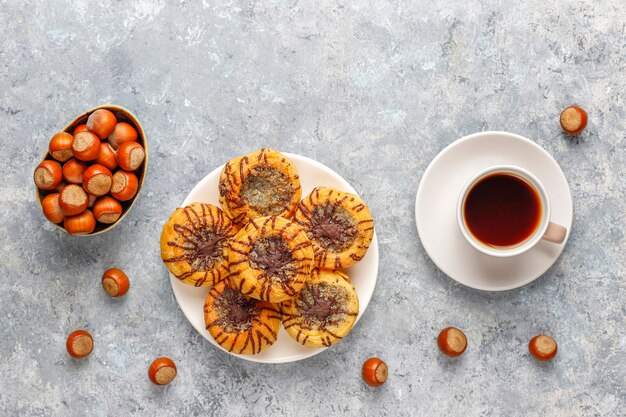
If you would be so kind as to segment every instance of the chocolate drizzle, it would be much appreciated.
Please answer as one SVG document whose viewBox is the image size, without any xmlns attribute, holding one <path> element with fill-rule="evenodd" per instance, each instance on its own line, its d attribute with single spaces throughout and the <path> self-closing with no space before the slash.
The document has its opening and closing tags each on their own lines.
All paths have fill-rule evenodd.
<svg viewBox="0 0 626 417">
<path fill-rule="evenodd" d="M 326 319 L 331 313 L 333 309 L 333 305 L 331 301 L 323 298 L 316 298 L 313 305 L 306 311 L 306 314 L 315 318 L 321 321 Z"/>
<path fill-rule="evenodd" d="M 226 237 L 214 235 L 207 240 L 199 242 L 196 248 L 196 253 L 197 257 L 207 258 L 208 257 L 212 258 L 219 257 L 222 252 L 222 242 Z"/>
<path fill-rule="evenodd" d="M 221 259 L 223 250 L 223 244 L 226 239 L 225 236 L 216 234 L 216 229 L 209 227 L 191 228 L 185 225 L 179 224 L 175 224 L 174 229 L 180 236 L 178 240 L 173 242 L 168 242 L 168 245 L 177 247 L 183 250 L 183 254 L 171 259 L 165 261 L 170 262 L 187 261 L 191 266 L 193 271 L 208 270 Z"/>
<path fill-rule="evenodd" d="M 189 269 L 176 277 L 183 280 L 198 272 L 205 272 L 204 277 L 198 280 L 194 285 L 202 285 L 209 277 L 209 271 L 224 260 L 224 248 L 233 232 L 226 220 L 219 211 L 215 215 L 208 205 L 203 204 L 199 207 L 189 206 L 182 208 L 186 221 L 182 223 L 174 223 L 173 228 L 176 233 L 175 238 L 167 242 L 168 246 L 180 249 L 179 255 L 162 260 L 167 263 L 176 262 L 185 262 L 189 265 Z M 212 278 L 216 274 L 212 270 Z"/>
<path fill-rule="evenodd" d="M 326 217 L 319 225 L 317 229 L 313 234 L 320 238 L 326 238 L 335 242 L 340 240 L 344 232 L 345 227 L 327 218 Z"/>
<path fill-rule="evenodd" d="M 250 264 L 253 268 L 262 270 L 271 276 L 281 279 L 288 279 L 296 272 L 292 266 L 292 254 L 290 248 L 282 237 L 278 236 L 271 236 L 258 239 L 253 246 L 250 253 Z"/>
<path fill-rule="evenodd" d="M 336 252 L 341 252 L 350 246 L 356 237 L 357 233 L 357 226 L 353 218 L 346 209 L 337 204 L 328 203 L 316 206 L 310 218 L 310 224 L 308 227 L 308 235 L 326 249 Z"/>
<path fill-rule="evenodd" d="M 258 353 L 275 342 L 282 317 L 275 305 L 247 297 L 233 287 L 226 281 L 222 281 L 211 288 L 204 305 L 204 316 L 206 328 L 218 344 L 228 351 L 240 354 L 253 354 Z"/>
<path fill-rule="evenodd" d="M 344 309 L 347 300 L 347 295 L 344 290 L 338 287 L 331 286 L 324 284 L 313 285 L 308 283 L 302 291 L 296 303 L 304 322 L 311 326 L 318 327 L 324 330 L 326 326 L 336 326 L 344 320 L 347 313 Z"/>
<path fill-rule="evenodd" d="M 295 299 L 286 301 L 282 305 L 283 326 L 294 339 L 304 345 L 313 347 L 330 346 L 344 337 L 348 334 L 358 315 L 358 300 L 354 289 L 349 283 L 347 276 L 337 271 L 326 271 L 314 270 L 310 279 Z"/>
<path fill-rule="evenodd" d="M 227 332 L 242 332 L 247 330 L 251 327 L 253 320 L 258 313 L 257 306 L 258 301 L 254 299 L 249 299 L 237 290 L 227 286 L 221 294 L 215 299 L 215 307 L 221 316 L 218 320 L 218 324 Z"/>
</svg>

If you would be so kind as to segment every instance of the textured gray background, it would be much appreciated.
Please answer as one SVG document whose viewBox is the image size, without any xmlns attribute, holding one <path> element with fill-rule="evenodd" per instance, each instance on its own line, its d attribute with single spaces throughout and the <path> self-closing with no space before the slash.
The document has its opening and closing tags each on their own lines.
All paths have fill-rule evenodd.
<svg viewBox="0 0 626 417">
<path fill-rule="evenodd" d="M 0 0 L 0 240 L 0 411 L 6 416 L 159 415 L 373 415 L 408 416 L 487 415 L 614 416 L 626 414 L 625 256 L 625 193 L 626 7 L 622 1 L 338 1 L 190 1 L 44 2 Z M 298 363 L 269 366 L 240 361 L 215 349 L 192 329 L 176 305 L 158 247 L 161 225 L 201 177 L 230 158 L 263 146 L 303 154 L 327 164 L 349 180 L 368 202 L 377 223 L 381 260 L 378 285 L 367 312 L 346 341 L 321 354 Z M 575 212 L 573 232 L 561 259 L 542 278 L 522 289 L 494 294 L 470 290 L 445 277 L 426 256 L 415 230 L 413 207 L 418 181 L 431 159 L 454 139 L 480 130 L 508 130 L 536 140 L 559 161 L 571 185 Z M 151 161 L 143 195 L 121 226 L 104 235 L 87 239 L 66 237 L 47 223 L 34 199 L 32 172 L 52 135 L 82 111 L 102 103 L 116 103 L 132 109 L 142 121 L 150 142 Z M 466 330 L 470 346 L 463 358 L 447 360 L 436 351 L 436 333 L 449 324 Z M 558 115 L 562 108 L 575 102 L 589 110 L 591 123 L 582 137 L 574 142 L 560 133 Z M 100 273 L 114 264 L 125 269 L 133 281 L 125 299 L 109 300 L 99 285 Z M 538 365 L 526 352 L 527 339 L 540 331 L 554 335 L 561 346 L 557 360 Z M 80 362 L 69 359 L 64 347 L 67 333 L 83 326 L 97 339 L 94 355 Z M 171 386 L 158 389 L 147 380 L 147 365 L 160 354 L 176 360 L 180 374 Z M 390 364 L 390 381 L 380 389 L 370 389 L 359 378 L 362 360 L 378 354 Z"/>
</svg>

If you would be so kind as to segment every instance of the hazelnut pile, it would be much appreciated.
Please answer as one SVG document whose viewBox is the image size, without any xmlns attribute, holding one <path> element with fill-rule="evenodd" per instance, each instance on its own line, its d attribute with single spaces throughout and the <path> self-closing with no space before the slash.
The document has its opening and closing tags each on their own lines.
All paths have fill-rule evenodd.
<svg viewBox="0 0 626 417">
<path fill-rule="evenodd" d="M 117 120 L 116 116 L 109 110 L 101 108 L 90 114 L 85 123 L 77 126 L 72 133 L 64 132 L 57 133 L 50 141 L 48 154 L 45 160 L 38 165 L 34 173 L 34 182 L 40 191 L 42 208 L 45 216 L 50 222 L 57 224 L 63 222 L 63 227 L 71 235 L 90 234 L 100 225 L 99 230 L 115 223 L 129 206 L 138 191 L 139 183 L 137 171 L 143 167 L 146 155 L 143 145 L 137 142 L 138 136 L 137 129 L 129 123 Z"/>
</svg>

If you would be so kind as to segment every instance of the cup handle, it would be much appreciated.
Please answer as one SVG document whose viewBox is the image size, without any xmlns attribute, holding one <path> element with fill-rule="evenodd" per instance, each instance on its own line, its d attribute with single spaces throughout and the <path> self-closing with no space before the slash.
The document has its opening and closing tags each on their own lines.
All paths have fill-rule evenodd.
<svg viewBox="0 0 626 417">
<path fill-rule="evenodd" d="M 559 244 L 563 242 L 567 234 L 567 230 L 564 226 L 551 222 L 550 221 L 548 227 L 542 239 L 550 242 Z"/>
</svg>

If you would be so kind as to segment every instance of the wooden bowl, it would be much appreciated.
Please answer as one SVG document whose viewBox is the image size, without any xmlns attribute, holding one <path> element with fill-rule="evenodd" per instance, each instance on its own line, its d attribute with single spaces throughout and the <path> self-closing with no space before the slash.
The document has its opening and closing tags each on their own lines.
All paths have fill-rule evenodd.
<svg viewBox="0 0 626 417">
<path fill-rule="evenodd" d="M 137 192 L 133 198 L 127 201 L 119 201 L 122 205 L 122 214 L 116 222 L 111 224 L 104 224 L 96 221 L 96 227 L 92 233 L 85 235 L 75 235 L 78 236 L 93 236 L 103 233 L 112 229 L 124 219 L 134 205 L 141 191 L 147 170 L 148 158 L 148 147 L 145 133 L 136 116 L 128 110 L 122 107 L 115 105 L 103 105 L 91 109 L 78 116 L 62 130 L 72 135 L 74 129 L 81 124 L 85 124 L 90 114 L 99 109 L 106 109 L 112 112 L 116 117 L 118 122 L 126 122 L 132 125 L 138 132 L 137 142 L 143 146 L 145 154 L 144 160 L 141 166 L 137 170 L 133 171 L 138 179 L 138 187 Z M 58 192 L 54 190 L 46 191 L 36 188 L 37 198 L 43 211 L 42 200 L 48 194 Z M 50 159 L 54 160 L 47 150 L 42 160 Z M 66 229 L 65 229 L 61 223 L 55 225 L 60 229 L 67 233 Z"/>
</svg>

